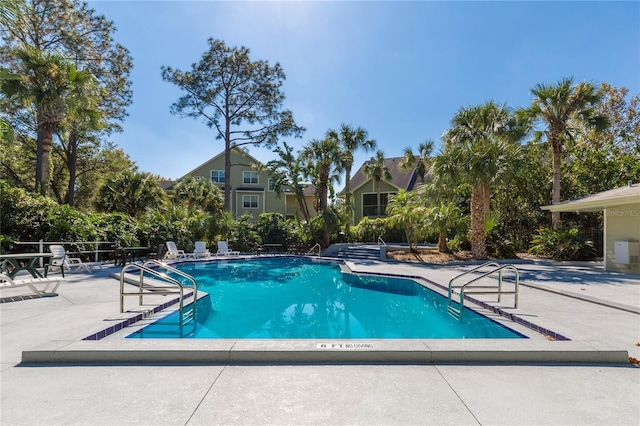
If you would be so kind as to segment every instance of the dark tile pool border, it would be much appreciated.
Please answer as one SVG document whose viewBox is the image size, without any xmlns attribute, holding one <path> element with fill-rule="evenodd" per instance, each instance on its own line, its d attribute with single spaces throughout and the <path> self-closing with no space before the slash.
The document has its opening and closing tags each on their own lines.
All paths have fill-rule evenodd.
<svg viewBox="0 0 640 426">
<path fill-rule="evenodd" d="M 141 320 L 148 315 L 153 313 L 157 313 L 179 302 L 179 298 L 176 298 L 156 306 L 147 312 L 143 313 L 138 313 L 131 317 L 125 319 L 103 330 L 101 330 L 82 339 L 83 340 L 100 340 L 125 328 Z M 183 298 L 184 299 L 192 296 L 194 292 L 186 292 Z"/>
<path fill-rule="evenodd" d="M 515 315 L 465 294 L 464 299 L 477 305 L 506 319 L 516 323 L 544 336 L 549 340 L 566 341 L 571 341 L 571 339 L 561 334 L 519 317 Z M 157 306 L 147 313 L 139 313 L 107 328 L 83 338 L 82 340 L 100 340 L 131 325 L 141 320 L 150 313 L 157 313 L 177 303 L 180 300 L 177 298 Z M 353 275 L 365 275 L 402 278 L 417 281 L 422 280 L 443 291 L 448 292 L 447 287 L 418 275 L 369 272 L 353 272 L 343 260 L 320 258 L 311 258 L 316 261 L 336 263 L 345 266 Z M 509 328 L 508 325 L 500 324 L 502 327 Z M 193 293 L 189 293 L 185 298 L 190 297 Z M 282 257 L 297 257 L 295 256 L 279 256 Z M 179 263 L 189 263 L 187 262 L 176 262 Z M 485 316 L 480 313 L 475 311 L 480 315 Z M 513 330 L 517 334 L 522 334 Z"/>
<path fill-rule="evenodd" d="M 571 341 L 571 339 L 554 331 L 538 325 L 527 320 L 521 318 L 514 314 L 505 311 L 501 309 L 467 295 L 463 297 L 470 302 L 501 316 L 507 319 L 543 335 L 550 340 L 565 341 Z M 387 276 L 409 279 L 416 281 L 422 280 L 436 287 L 445 292 L 448 292 L 448 288 L 442 285 L 427 279 L 421 276 L 401 274 L 381 273 L 370 272 L 364 273 L 357 272 L 359 273 L 351 272 L 358 275 L 364 275 Z"/>
</svg>

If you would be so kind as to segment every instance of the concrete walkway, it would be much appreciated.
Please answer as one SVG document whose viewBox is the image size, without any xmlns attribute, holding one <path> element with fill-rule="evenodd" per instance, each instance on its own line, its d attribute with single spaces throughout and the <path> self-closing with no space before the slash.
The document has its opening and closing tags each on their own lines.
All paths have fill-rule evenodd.
<svg viewBox="0 0 640 426">
<path fill-rule="evenodd" d="M 23 351 L 37 351 L 41 348 L 72 347 L 82 338 L 103 328 L 118 318 L 119 284 L 104 271 L 70 275 L 58 290 L 59 296 L 0 304 L 0 425 L 114 424 L 183 425 L 241 424 L 640 424 L 640 369 L 629 363 L 609 364 L 488 363 L 366 364 L 244 364 L 231 363 L 166 365 L 136 364 L 21 364 Z M 637 276 L 605 273 L 598 264 L 529 263 L 518 265 L 523 277 L 519 308 L 512 312 L 573 339 L 569 342 L 532 341 L 553 345 L 572 345 L 588 350 L 622 350 L 640 360 L 640 314 L 640 282 Z M 421 277 L 445 286 L 450 278 L 469 266 L 448 267 L 363 261 L 348 263 L 353 271 L 380 272 Z M 146 340 L 135 344 L 148 345 Z"/>
</svg>

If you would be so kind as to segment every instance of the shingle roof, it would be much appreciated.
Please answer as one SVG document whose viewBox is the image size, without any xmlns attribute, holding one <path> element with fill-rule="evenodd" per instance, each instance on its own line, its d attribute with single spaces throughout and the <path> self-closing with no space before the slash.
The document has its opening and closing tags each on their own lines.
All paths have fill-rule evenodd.
<svg viewBox="0 0 640 426">
<path fill-rule="evenodd" d="M 409 190 L 413 189 L 416 181 L 415 166 L 407 170 L 403 170 L 400 166 L 403 157 L 396 157 L 394 158 L 385 158 L 385 166 L 389 169 L 392 179 L 389 183 L 401 189 Z M 364 171 L 364 166 L 372 160 L 368 160 L 356 171 L 351 180 L 351 189 L 352 191 L 361 186 L 372 179 Z"/>
</svg>

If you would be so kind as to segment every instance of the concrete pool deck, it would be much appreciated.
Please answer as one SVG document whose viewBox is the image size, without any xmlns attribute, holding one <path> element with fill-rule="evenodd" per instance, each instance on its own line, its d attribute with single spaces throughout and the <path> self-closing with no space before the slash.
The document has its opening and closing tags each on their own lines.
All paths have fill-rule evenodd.
<svg viewBox="0 0 640 426">
<path fill-rule="evenodd" d="M 398 342 L 373 342 L 391 358 L 349 361 L 350 348 L 336 348 L 336 358 L 320 360 L 318 344 L 279 342 L 280 348 L 266 345 L 265 341 L 222 343 L 228 347 L 203 349 L 201 341 L 162 343 L 159 350 L 153 341 L 126 341 L 116 334 L 100 341 L 80 341 L 118 318 L 119 283 L 107 275 L 117 268 L 86 274 L 70 274 L 58 290 L 59 296 L 0 304 L 1 382 L 0 424 L 31 424 L 477 424 L 637 424 L 640 420 L 640 369 L 625 361 L 624 357 L 640 357 L 640 281 L 637 276 L 602 272 L 602 264 L 580 263 L 525 262 L 517 265 L 521 272 L 520 306 L 513 313 L 565 336 L 572 341 L 548 341 L 543 335 L 523 341 L 514 349 L 511 342 L 444 341 Z M 346 262 L 354 272 L 383 273 L 421 277 L 443 285 L 468 265 L 441 266 L 365 261 Z M 536 354 L 534 358 L 490 358 L 508 353 Z M 24 355 L 38 357 L 59 363 L 23 363 Z M 394 354 L 406 352 L 417 354 L 415 359 L 394 359 Z M 292 348 L 304 357 L 287 361 Z M 142 358 L 119 358 L 125 353 L 137 353 Z M 438 354 L 444 358 L 424 359 L 425 353 Z M 173 352 L 173 363 L 163 352 Z M 546 357 L 560 352 L 564 358 Z M 425 346 L 418 352 L 415 343 Z M 213 353 L 224 358 L 209 358 Z"/>
</svg>

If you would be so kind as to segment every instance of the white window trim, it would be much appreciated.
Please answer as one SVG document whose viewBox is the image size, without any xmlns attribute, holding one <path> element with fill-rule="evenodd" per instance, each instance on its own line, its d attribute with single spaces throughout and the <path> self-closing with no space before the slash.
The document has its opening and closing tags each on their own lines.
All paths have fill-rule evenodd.
<svg viewBox="0 0 640 426">
<path fill-rule="evenodd" d="M 244 209 L 248 209 L 252 210 L 260 208 L 259 207 L 259 197 L 260 196 L 251 194 L 252 195 L 242 195 L 242 208 Z M 249 206 L 247 208 L 246 202 L 248 201 L 250 205 L 252 202 L 252 198 L 255 198 L 255 207 Z"/>
<path fill-rule="evenodd" d="M 259 183 L 259 176 L 258 172 L 252 171 L 243 171 L 243 178 L 242 176 L 243 181 L 243 185 L 258 185 Z M 256 183 L 251 182 L 247 182 L 247 175 L 248 175 L 250 180 L 253 175 L 255 175 L 256 179 Z"/>
<path fill-rule="evenodd" d="M 270 192 L 274 192 L 275 190 L 275 178 L 273 177 L 269 177 L 267 183 L 267 190 Z"/>
<path fill-rule="evenodd" d="M 224 180 L 225 171 L 223 170 L 211 170 L 210 173 L 210 178 L 212 182 L 219 184 L 223 184 L 225 183 Z M 218 172 L 218 176 L 223 175 L 223 180 L 220 182 L 213 179 L 213 172 Z"/>
</svg>

